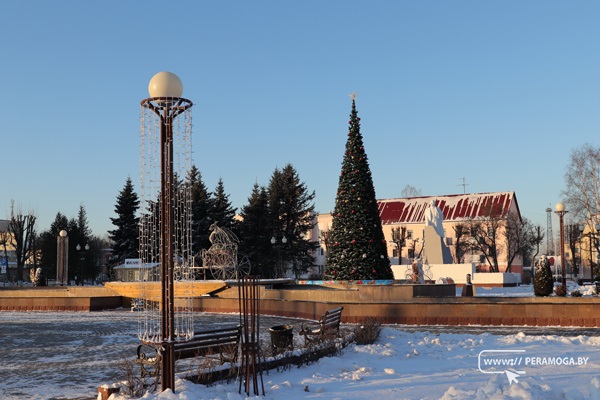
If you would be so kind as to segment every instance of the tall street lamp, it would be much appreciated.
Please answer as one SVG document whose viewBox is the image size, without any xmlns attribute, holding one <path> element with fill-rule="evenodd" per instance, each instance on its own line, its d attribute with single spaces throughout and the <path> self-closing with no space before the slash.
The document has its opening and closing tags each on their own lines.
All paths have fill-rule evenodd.
<svg viewBox="0 0 600 400">
<path fill-rule="evenodd" d="M 57 275 L 56 282 L 61 286 L 68 285 L 68 235 L 66 230 L 61 230 L 57 238 Z"/>
<path fill-rule="evenodd" d="M 276 238 L 274 235 L 271 239 L 271 244 L 275 247 L 276 247 L 278 255 L 278 261 L 276 274 L 275 278 L 283 277 L 283 267 L 283 263 L 281 255 L 281 251 L 282 247 L 283 246 L 287 243 L 287 239 L 284 235 L 281 240 L 281 244 L 278 243 Z"/>
<path fill-rule="evenodd" d="M 174 258 L 176 257 L 174 239 L 176 235 L 175 228 L 175 213 L 176 189 L 173 154 L 174 148 L 173 123 L 176 117 L 192 107 L 192 102 L 181 97 L 183 90 L 182 82 L 175 74 L 168 72 L 159 72 L 150 79 L 148 90 L 151 97 L 141 102 L 141 106 L 153 111 L 158 117 L 160 121 L 160 161 L 159 226 L 160 241 L 159 250 L 161 289 L 160 305 L 161 319 L 160 336 L 159 341 L 163 349 L 161 360 L 161 385 L 163 391 L 169 389 L 174 390 L 175 384 L 173 345 L 175 340 L 174 297 Z"/>
<path fill-rule="evenodd" d="M 563 202 L 558 202 L 555 207 L 555 213 L 559 216 L 560 234 L 560 251 L 562 271 L 562 285 L 563 293 L 566 293 L 566 270 L 564 250 L 564 216 L 568 211 L 565 210 L 565 206 Z"/>
<path fill-rule="evenodd" d="M 87 251 L 89 251 L 90 247 L 87 243 L 84 247 L 84 252 L 82 252 L 82 248 L 80 244 L 77 244 L 76 249 L 79 252 L 80 256 L 80 264 L 79 262 L 80 269 L 79 273 L 82 281 L 82 287 L 85 279 L 85 275 L 83 273 L 83 267 L 85 263 L 85 255 Z M 77 277 L 75 277 L 76 284 L 77 286 Z"/>
</svg>

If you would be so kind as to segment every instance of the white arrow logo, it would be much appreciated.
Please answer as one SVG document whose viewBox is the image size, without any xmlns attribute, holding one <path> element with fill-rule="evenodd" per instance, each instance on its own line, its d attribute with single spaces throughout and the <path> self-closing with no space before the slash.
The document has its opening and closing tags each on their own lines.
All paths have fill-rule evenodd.
<svg viewBox="0 0 600 400">
<path fill-rule="evenodd" d="M 509 381 L 509 383 L 511 386 L 513 382 L 518 383 L 518 381 L 517 377 L 521 376 L 518 373 L 507 370 L 503 371 L 505 372 Z"/>
<path fill-rule="evenodd" d="M 525 371 L 518 370 L 496 369 L 497 367 L 508 366 L 516 367 L 522 364 L 522 357 L 516 356 L 516 354 L 525 353 L 525 350 L 484 350 L 479 353 L 478 360 L 478 368 L 480 372 L 487 374 L 506 374 L 510 385 L 514 383 L 518 383 L 518 377 L 525 374 Z"/>
</svg>

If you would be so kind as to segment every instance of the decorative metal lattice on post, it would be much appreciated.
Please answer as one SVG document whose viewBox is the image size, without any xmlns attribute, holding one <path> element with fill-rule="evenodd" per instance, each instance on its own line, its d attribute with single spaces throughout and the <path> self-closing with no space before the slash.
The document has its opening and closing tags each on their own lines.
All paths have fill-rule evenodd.
<svg viewBox="0 0 600 400">
<path fill-rule="evenodd" d="M 242 328 L 242 352 L 240 368 L 241 378 L 239 382 L 239 394 L 244 387 L 245 394 L 249 396 L 252 388 L 254 395 L 259 395 L 259 379 L 263 397 L 265 394 L 260 357 L 259 335 L 260 329 L 260 301 L 258 277 L 243 277 L 238 280 L 238 293 L 240 312 L 240 321 Z"/>
<path fill-rule="evenodd" d="M 140 244 L 139 251 L 141 260 L 138 278 L 141 282 L 141 295 L 143 306 L 138 323 L 138 335 L 141 341 L 158 345 L 161 355 L 161 385 L 163 390 L 174 389 L 174 373 L 173 344 L 177 341 L 185 341 L 193 336 L 192 291 L 191 271 L 194 262 L 191 232 L 191 190 L 183 181 L 192 166 L 191 158 L 192 102 L 181 97 L 182 89 L 181 82 L 177 76 L 168 72 L 162 72 L 155 75 L 150 82 L 149 89 L 151 97 L 141 102 L 141 134 L 140 217 L 139 234 Z"/>
<path fill-rule="evenodd" d="M 211 243 L 211 247 L 202 251 L 201 256 L 204 268 L 211 273 L 214 279 L 223 280 L 228 280 L 237 279 L 246 276 L 250 273 L 251 265 L 247 256 L 238 253 L 238 248 L 239 240 L 235 234 L 228 229 L 219 227 L 215 222 L 210 227 L 211 232 L 209 239 Z"/>
</svg>

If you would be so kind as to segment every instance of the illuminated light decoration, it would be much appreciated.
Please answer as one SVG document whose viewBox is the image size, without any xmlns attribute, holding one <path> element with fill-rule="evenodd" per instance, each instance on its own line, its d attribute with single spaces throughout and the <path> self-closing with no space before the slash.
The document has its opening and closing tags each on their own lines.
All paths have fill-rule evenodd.
<svg viewBox="0 0 600 400">
<path fill-rule="evenodd" d="M 183 89 L 180 78 L 169 72 L 160 72 L 151 79 L 148 87 L 150 97 L 140 102 L 140 135 L 141 139 L 140 154 L 140 207 L 141 213 L 139 227 L 139 279 L 141 283 L 140 301 L 144 304 L 138 316 L 138 338 L 143 342 L 162 346 L 161 375 L 160 379 L 163 390 L 175 388 L 173 346 L 176 341 L 186 341 L 194 335 L 192 292 L 194 257 L 192 250 L 191 192 L 186 185 L 176 188 L 176 177 L 185 177 L 192 166 L 191 136 L 192 128 L 191 101 L 181 97 Z M 153 290 L 153 282 L 160 282 L 161 291 Z M 175 281 L 180 293 L 175 302 Z"/>
</svg>

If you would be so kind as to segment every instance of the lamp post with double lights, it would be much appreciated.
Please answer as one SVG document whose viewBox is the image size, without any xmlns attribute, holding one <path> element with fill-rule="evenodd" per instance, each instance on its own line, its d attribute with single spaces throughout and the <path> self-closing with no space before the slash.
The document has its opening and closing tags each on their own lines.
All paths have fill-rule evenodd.
<svg viewBox="0 0 600 400">
<path fill-rule="evenodd" d="M 174 274 L 175 245 L 174 241 L 176 225 L 174 207 L 176 199 L 176 187 L 174 169 L 174 139 L 173 130 L 174 120 L 193 105 L 191 101 L 182 97 L 183 87 L 181 80 L 175 74 L 168 72 L 159 72 L 150 79 L 148 88 L 150 97 L 141 102 L 141 106 L 154 112 L 159 119 L 160 129 L 160 190 L 158 202 L 160 210 L 159 227 L 159 253 L 161 289 L 160 304 L 160 341 L 163 351 L 161 358 L 161 386 L 163 391 L 175 388 L 175 379 L 173 349 L 175 339 Z"/>
<path fill-rule="evenodd" d="M 568 211 L 565 210 L 565 206 L 563 202 L 558 202 L 555 207 L 555 213 L 559 216 L 560 234 L 560 251 L 562 271 L 562 287 L 563 293 L 566 293 L 566 267 L 565 263 L 564 240 L 564 216 Z"/>
<path fill-rule="evenodd" d="M 274 235 L 271 239 L 271 243 L 277 250 L 278 259 L 277 266 L 275 274 L 275 278 L 277 278 L 284 277 L 279 275 L 283 275 L 283 263 L 281 255 L 282 245 L 283 247 L 287 243 L 287 239 L 284 235 L 281 239 L 281 243 L 278 243 L 278 242 L 275 236 Z"/>
<path fill-rule="evenodd" d="M 89 250 L 90 248 L 89 244 L 85 245 L 82 252 L 82 248 L 80 244 L 77 244 L 76 249 L 79 252 L 80 256 L 80 262 L 79 264 L 80 268 L 79 272 L 81 281 L 82 281 L 82 287 L 85 279 L 85 274 L 83 274 L 83 270 L 85 262 L 85 256 Z M 76 286 L 77 284 L 77 277 L 75 277 Z"/>
</svg>

